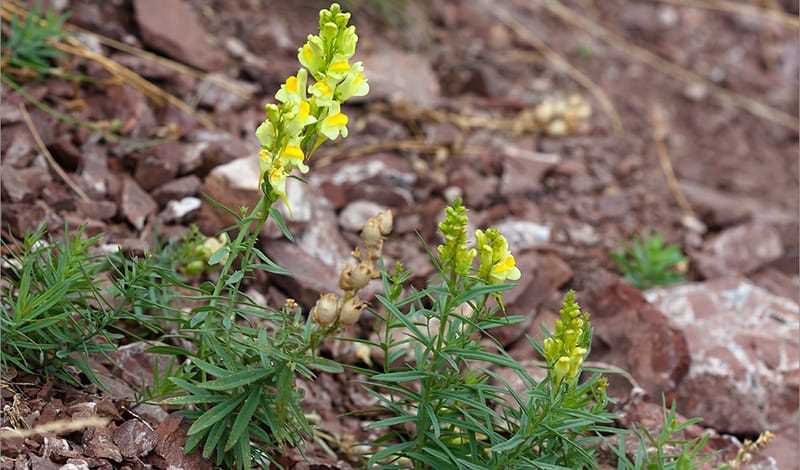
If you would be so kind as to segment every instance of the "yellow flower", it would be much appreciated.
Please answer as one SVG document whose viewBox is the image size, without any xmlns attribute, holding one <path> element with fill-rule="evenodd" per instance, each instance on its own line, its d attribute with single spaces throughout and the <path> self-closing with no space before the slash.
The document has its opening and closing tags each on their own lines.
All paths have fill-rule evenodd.
<svg viewBox="0 0 800 470">
<path fill-rule="evenodd" d="M 337 98 L 344 102 L 354 96 L 365 96 L 369 91 L 369 86 L 363 71 L 363 66 L 362 62 L 356 62 L 350 69 L 342 82 L 337 86 Z"/>
<path fill-rule="evenodd" d="M 335 140 L 341 133 L 341 137 L 347 137 L 348 133 L 347 126 L 349 119 L 346 115 L 340 112 L 340 106 L 338 102 L 333 102 L 332 106 L 330 107 L 328 116 L 323 120 L 319 131 L 326 137 L 331 140 Z"/>
<path fill-rule="evenodd" d="M 520 279 L 521 275 L 514 258 L 508 249 L 507 240 L 497 229 L 491 228 L 484 231 L 478 230 L 475 232 L 476 244 L 480 262 L 478 270 L 478 277 L 490 284 L 498 284 L 510 279 L 512 281 Z"/>
<path fill-rule="evenodd" d="M 291 103 L 295 104 L 304 100 L 306 96 L 307 72 L 306 69 L 301 68 L 296 75 L 288 77 L 275 96 L 278 101 L 282 103 Z"/>
</svg>

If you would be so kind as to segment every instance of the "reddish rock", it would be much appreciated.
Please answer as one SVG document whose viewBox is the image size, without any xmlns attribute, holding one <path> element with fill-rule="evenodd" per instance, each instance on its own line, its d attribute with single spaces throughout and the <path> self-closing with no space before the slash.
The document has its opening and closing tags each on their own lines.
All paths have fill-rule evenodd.
<svg viewBox="0 0 800 470">
<path fill-rule="evenodd" d="M 338 283 L 338 274 L 333 268 L 322 263 L 295 244 L 287 241 L 279 240 L 266 240 L 262 247 L 265 253 L 274 261 L 280 265 L 286 267 L 290 272 L 290 276 L 283 276 L 277 275 L 273 277 L 273 282 L 281 287 L 300 303 L 306 306 L 313 306 L 321 293 L 328 292 L 339 292 Z"/>
<path fill-rule="evenodd" d="M 98 220 L 108 220 L 114 217 L 117 211 L 117 204 L 112 201 L 102 200 L 93 200 L 85 201 L 79 198 L 76 202 L 76 208 L 82 215 L 88 218 Z"/>
<path fill-rule="evenodd" d="M 152 196 L 158 203 L 164 205 L 170 201 L 183 199 L 183 198 L 196 195 L 198 192 L 202 183 L 200 179 L 195 174 L 170 181 L 154 190 Z"/>
<path fill-rule="evenodd" d="M 747 274 L 781 257 L 783 253 L 783 248 L 779 232 L 769 225 L 761 223 L 750 223 L 725 230 L 705 243 L 701 253 L 693 255 L 699 270 L 706 278 L 711 279 L 729 275 Z"/>
<path fill-rule="evenodd" d="M 175 59 L 206 71 L 213 71 L 222 69 L 226 64 L 227 60 L 226 53 L 212 43 L 195 9 L 189 3 L 182 0 L 134 0 L 135 19 L 138 24 L 143 41 L 151 47 Z"/>
<path fill-rule="evenodd" d="M 796 424 L 798 416 L 798 394 L 800 390 L 800 341 L 797 334 L 800 310 L 796 302 L 770 294 L 742 279 L 729 278 L 703 283 L 698 283 L 647 291 L 647 297 L 669 317 L 672 324 L 684 332 L 692 359 L 692 365 L 688 375 L 677 391 L 679 410 L 687 416 L 700 416 L 709 425 L 723 432 L 739 434 L 757 434 L 762 431 Z"/>
<path fill-rule="evenodd" d="M 1 169 L 2 173 L 0 180 L 2 184 L 3 193 L 13 202 L 31 201 L 35 196 L 39 195 L 43 188 L 52 181 L 49 171 L 45 168 L 34 166 L 22 169 L 16 169 L 8 165 L 3 165 Z"/>
<path fill-rule="evenodd" d="M 374 100 L 387 99 L 391 101 L 406 101 L 420 106 L 433 107 L 438 103 L 441 91 L 438 79 L 426 57 L 397 50 L 383 48 L 363 58 L 364 63 L 370 65 L 365 69 L 365 74 L 370 83 L 370 94 L 357 100 Z M 398 73 L 399 70 L 408 70 L 414 73 Z"/>
<path fill-rule="evenodd" d="M 613 274 L 598 270 L 580 269 L 581 278 L 579 284 L 586 287 L 578 290 L 578 299 L 583 308 L 589 312 L 594 332 L 591 360 L 607 363 L 628 371 L 651 397 L 657 397 L 674 392 L 686 375 L 691 361 L 684 333 L 670 325 L 669 320 L 662 312 L 648 302 L 641 292 Z"/>
<path fill-rule="evenodd" d="M 174 142 L 156 146 L 152 153 L 140 159 L 137 164 L 134 176 L 136 180 L 143 189 L 150 190 L 165 184 L 173 180 L 178 173 L 181 157 L 184 145 Z"/>
<path fill-rule="evenodd" d="M 333 203 L 334 207 L 341 208 L 353 201 L 363 199 L 396 209 L 411 205 L 414 201 L 411 191 L 418 179 L 407 159 L 391 154 L 378 154 L 370 156 L 336 163 L 314 171 L 309 178 L 311 186 L 319 188 L 325 197 Z"/>
<path fill-rule="evenodd" d="M 500 185 L 500 193 L 507 197 L 531 191 L 537 191 L 542 189 L 542 179 L 546 172 L 554 168 L 562 160 L 558 154 L 541 153 L 508 144 L 501 146 L 499 153 L 503 166 L 503 173 Z"/>
<path fill-rule="evenodd" d="M 82 158 L 79 173 L 86 189 L 90 196 L 101 197 L 107 194 L 116 194 L 120 187 L 120 183 L 119 178 L 110 171 L 108 165 L 106 151 L 98 145 L 94 144 L 82 145 Z"/>
<path fill-rule="evenodd" d="M 114 431 L 110 426 L 100 428 L 90 428 L 84 432 L 83 439 L 84 451 L 87 456 L 111 460 L 118 463 L 122 462 L 123 458 L 120 450 L 114 442 L 112 438 Z"/>
<path fill-rule="evenodd" d="M 131 178 L 125 178 L 123 181 L 120 206 L 122 213 L 126 218 L 136 229 L 141 230 L 144 226 L 145 220 L 157 210 L 158 206 L 151 196 L 147 193 Z"/>
<path fill-rule="evenodd" d="M 157 440 L 156 434 L 150 426 L 136 419 L 132 419 L 125 422 L 116 429 L 113 434 L 113 441 L 118 447 L 122 456 L 129 459 L 143 456 L 147 454 L 155 448 Z"/>
<path fill-rule="evenodd" d="M 180 415 L 173 414 L 163 421 L 156 429 L 157 443 L 155 448 L 156 454 L 165 460 L 171 467 L 180 468 L 187 470 L 212 470 L 212 464 L 203 458 L 197 450 L 187 455 L 183 452 L 186 440 L 186 431 L 189 426 Z"/>
</svg>

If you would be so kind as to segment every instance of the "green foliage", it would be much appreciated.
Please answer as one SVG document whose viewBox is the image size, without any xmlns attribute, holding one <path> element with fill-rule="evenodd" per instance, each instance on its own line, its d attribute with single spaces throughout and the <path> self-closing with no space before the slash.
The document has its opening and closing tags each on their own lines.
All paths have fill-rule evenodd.
<svg viewBox="0 0 800 470">
<path fill-rule="evenodd" d="M 408 284 L 409 275 L 399 265 L 392 274 L 382 272 L 385 295 L 377 296 L 384 314 L 377 314 L 383 323 L 382 341 L 373 344 L 384 352 L 383 371 L 369 374 L 368 390 L 381 405 L 385 418 L 370 424 L 369 428 L 383 431 L 377 443 L 382 446 L 370 457 L 369 467 L 402 468 L 412 464 L 414 468 L 456 469 L 557 468 L 596 468 L 593 448 L 602 432 L 616 432 L 610 425 L 614 417 L 606 411 L 605 380 L 596 374 L 581 384 L 578 380 L 565 380 L 550 369 L 547 379 L 538 381 L 495 342 L 488 346 L 479 340 L 481 332 L 490 335 L 493 328 L 519 323 L 521 317 L 503 316 L 501 308 L 492 301 L 513 286 L 506 284 L 496 284 L 470 273 L 460 274 L 452 263 L 443 264 L 440 258 L 431 258 L 440 273 L 424 290 L 417 290 Z M 513 381 L 526 385 L 524 390 L 515 390 L 489 367 L 503 367 L 515 376 Z M 532 344 L 541 355 L 544 351 L 540 345 Z"/>
<path fill-rule="evenodd" d="M 700 422 L 699 418 L 679 421 L 674 402 L 672 407 L 668 409 L 664 406 L 664 415 L 663 426 L 658 434 L 654 435 L 644 428 L 636 429 L 639 440 L 639 445 L 631 461 L 625 453 L 625 435 L 619 435 L 619 446 L 616 450 L 618 461 L 618 469 L 633 470 L 693 470 L 702 467 L 713 458 L 706 449 L 709 437 L 706 435 L 691 439 L 683 438 L 684 431 L 691 426 Z"/>
<path fill-rule="evenodd" d="M 97 246 L 97 237 L 85 238 L 82 232 L 67 232 L 61 241 L 45 240 L 44 229 L 40 229 L 24 238 L 20 252 L 7 258 L 5 282 L 0 285 L 0 324 L 3 338 L 0 365 L 5 375 L 11 366 L 28 373 L 41 372 L 77 385 L 79 381 L 74 371 L 75 367 L 97 383 L 87 361 L 89 354 L 113 351 L 118 342 L 126 338 L 161 331 L 157 319 L 147 313 L 147 309 L 161 307 L 169 302 L 170 289 L 165 291 L 161 280 L 170 273 L 162 264 L 170 257 L 167 251 L 162 252 L 162 257 L 131 260 L 119 255 L 108 257 L 91 255 L 91 250 Z M 137 330 L 125 330 L 125 321 Z"/>
<path fill-rule="evenodd" d="M 31 70 L 37 74 L 45 73 L 51 69 L 53 60 L 61 56 L 61 52 L 52 46 L 52 42 L 64 36 L 64 23 L 68 17 L 68 14 L 60 15 L 55 10 L 49 9 L 43 16 L 40 8 L 34 7 L 24 20 L 20 20 L 16 15 L 12 15 L 9 28 L 3 42 L 3 54 L 7 64 L 15 68 Z"/>
<path fill-rule="evenodd" d="M 648 237 L 635 239 L 629 244 L 611 253 L 611 257 L 630 283 L 642 290 L 657 286 L 671 285 L 685 280 L 683 272 L 687 261 L 679 246 L 666 244 L 660 234 L 655 234 Z"/>
</svg>

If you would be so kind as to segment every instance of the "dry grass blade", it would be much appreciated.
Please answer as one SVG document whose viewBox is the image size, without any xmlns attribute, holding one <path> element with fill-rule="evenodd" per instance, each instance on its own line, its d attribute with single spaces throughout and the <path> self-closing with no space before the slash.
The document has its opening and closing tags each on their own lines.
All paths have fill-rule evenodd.
<svg viewBox="0 0 800 470">
<path fill-rule="evenodd" d="M 219 76 L 213 76 L 197 70 L 180 63 L 158 55 L 115 40 L 79 27 L 67 23 L 65 27 L 68 31 L 77 32 L 89 36 L 98 40 L 98 42 L 104 45 L 150 61 L 173 71 L 201 80 L 208 80 L 221 87 L 242 98 L 247 99 L 251 98 L 252 93 L 242 87 Z"/>
<path fill-rule="evenodd" d="M 99 417 L 88 417 L 83 418 L 60 420 L 53 421 L 27 429 L 21 430 L 5 428 L 0 430 L 0 440 L 12 438 L 25 438 L 45 434 L 57 434 L 75 432 L 89 427 L 96 428 L 104 427 L 111 421 L 107 418 Z"/>
<path fill-rule="evenodd" d="M 45 145 L 40 135 L 36 129 L 30 115 L 24 105 L 20 104 L 19 108 L 23 118 L 33 137 L 37 145 L 47 161 L 53 169 L 66 184 L 83 200 L 88 202 L 90 200 L 86 193 L 76 184 L 72 180 L 69 176 L 60 166 L 55 160 Z"/>
<path fill-rule="evenodd" d="M 89 49 L 74 37 L 67 37 L 64 42 L 54 42 L 53 47 L 64 52 L 96 62 L 104 68 L 115 77 L 139 90 L 156 103 L 168 103 L 193 117 L 205 127 L 212 130 L 217 128 L 212 121 L 198 113 L 194 108 L 184 101 L 145 79 L 132 70 L 104 56 Z M 1 7 L 0 16 L 8 20 L 14 15 L 24 18 L 30 13 L 26 10 L 10 2 L 4 2 Z"/>
<path fill-rule="evenodd" d="M 697 219 L 695 213 L 681 189 L 670 160 L 666 142 L 669 131 L 664 109 L 656 104 L 651 107 L 651 113 L 650 117 L 653 131 L 653 136 L 656 150 L 663 173 L 669 188 L 673 196 L 683 212 L 685 216 Z"/>
<path fill-rule="evenodd" d="M 798 118 L 764 104 L 758 100 L 734 93 L 716 85 L 697 74 L 660 57 L 647 49 L 630 43 L 627 39 L 589 19 L 574 12 L 557 0 L 536 0 L 541 4 L 551 13 L 566 22 L 585 31 L 593 36 L 601 39 L 613 47 L 625 53 L 634 59 L 646 64 L 675 79 L 690 83 L 702 83 L 720 100 L 742 109 L 754 115 L 792 129 L 799 129 Z"/>
<path fill-rule="evenodd" d="M 587 76 L 549 46 L 532 30 L 520 22 L 500 4 L 482 0 L 485 10 L 493 15 L 516 34 L 520 38 L 528 42 L 558 69 L 562 70 L 569 76 L 592 94 L 609 117 L 616 132 L 623 133 L 623 127 L 620 117 L 612 101 L 606 93 Z"/>
<path fill-rule="evenodd" d="M 744 16 L 753 16 L 776 22 L 795 29 L 800 29 L 800 17 L 788 14 L 782 11 L 758 7 L 758 6 L 724 0 L 712 0 L 708 1 L 694 0 L 652 0 L 654 1 L 695 8 L 726 12 L 732 13 Z"/>
</svg>

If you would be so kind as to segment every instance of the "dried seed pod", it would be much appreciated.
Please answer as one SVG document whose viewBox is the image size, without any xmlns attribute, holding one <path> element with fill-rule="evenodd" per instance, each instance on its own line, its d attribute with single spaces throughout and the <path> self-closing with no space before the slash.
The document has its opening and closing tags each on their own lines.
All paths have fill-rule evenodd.
<svg viewBox="0 0 800 470">
<path fill-rule="evenodd" d="M 344 269 L 341 273 L 339 281 L 339 287 L 344 290 L 359 290 L 366 286 L 373 275 L 374 268 L 368 262 L 362 262 L 355 265 L 351 265 Z"/>
<path fill-rule="evenodd" d="M 361 237 L 368 251 L 380 250 L 382 247 L 383 238 L 378 220 L 371 217 L 364 226 L 361 233 Z"/>
<path fill-rule="evenodd" d="M 354 296 L 347 299 L 342 303 L 339 319 L 340 323 L 347 326 L 355 324 L 360 317 L 361 313 L 366 306 L 366 305 L 361 299 L 356 296 Z"/>
<path fill-rule="evenodd" d="M 547 127 L 547 133 L 551 136 L 556 137 L 560 137 L 566 135 L 568 131 L 567 125 L 565 121 L 561 119 L 554 119 Z"/>
<path fill-rule="evenodd" d="M 386 236 L 392 231 L 393 225 L 393 215 L 392 210 L 389 209 L 382 211 L 373 217 L 373 219 L 377 220 L 378 227 L 382 235 Z"/>
<path fill-rule="evenodd" d="M 334 293 L 326 293 L 320 296 L 320 297 L 311 311 L 312 318 L 321 326 L 325 327 L 333 324 L 337 319 L 341 305 L 340 299 Z"/>
</svg>

